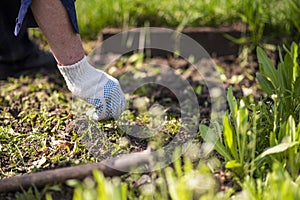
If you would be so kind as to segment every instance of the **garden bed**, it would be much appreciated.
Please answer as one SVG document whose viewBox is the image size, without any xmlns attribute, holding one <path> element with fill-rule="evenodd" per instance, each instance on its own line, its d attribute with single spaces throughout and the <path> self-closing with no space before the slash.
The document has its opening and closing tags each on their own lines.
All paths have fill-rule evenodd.
<svg viewBox="0 0 300 200">
<path fill-rule="evenodd" d="M 162 124 L 159 134 L 145 139 L 132 136 L 126 133 L 118 121 L 94 122 L 77 109 L 77 102 L 67 90 L 62 77 L 58 74 L 49 74 L 30 77 L 23 77 L 0 82 L 0 132 L 1 136 L 0 157 L 1 168 L 0 178 L 36 172 L 94 162 L 126 153 L 140 152 L 150 147 L 155 149 L 168 144 L 176 135 L 180 135 L 180 106 L 173 92 L 167 88 L 159 85 L 145 85 L 127 97 L 129 104 L 123 122 L 133 125 L 145 126 Z M 99 47 L 89 59 L 97 65 L 109 64 L 103 69 L 118 78 L 125 74 L 132 73 L 132 75 L 164 77 L 165 68 L 170 68 L 188 80 L 195 92 L 199 104 L 200 112 L 198 118 L 198 123 L 208 125 L 211 111 L 211 101 L 209 91 L 203 79 L 191 63 L 169 52 L 159 51 L 153 51 L 149 57 L 141 52 L 132 51 L 113 62 L 108 62 L 103 55 L 117 57 L 124 52 L 117 47 L 122 41 L 117 41 L 116 45 L 102 46 L 101 52 L 97 54 Z M 257 84 L 256 74 L 259 70 L 256 55 L 249 52 L 243 53 L 243 49 L 226 38 L 223 34 L 230 34 L 237 37 L 242 33 L 232 29 L 197 28 L 195 29 L 187 29 L 183 32 L 201 44 L 210 54 L 215 63 L 223 85 L 226 90 L 232 85 L 235 97 L 251 102 L 252 98 L 260 101 L 265 95 Z M 192 161 L 201 175 L 201 180 L 207 180 L 211 183 L 210 188 L 195 190 L 195 195 L 212 195 L 217 192 L 230 195 L 230 191 L 238 192 L 242 190 L 241 186 L 234 180 L 236 171 L 225 170 L 224 157 L 215 151 L 204 159 L 199 157 L 200 154 L 198 145 L 204 142 L 198 129 L 193 141 L 195 145 L 194 152 L 185 154 L 184 158 Z M 139 175 L 126 175 L 117 180 L 125 184 L 132 198 L 139 196 L 147 197 L 147 191 L 153 187 L 170 199 L 171 194 L 163 190 L 163 186 L 158 183 L 164 176 L 158 171 Z M 92 184 L 88 178 L 85 183 L 71 182 L 66 185 L 38 190 L 40 195 L 50 194 L 57 199 L 71 199 L 72 187 L 81 188 L 88 188 Z M 97 150 L 93 151 L 82 137 L 82 126 L 89 127 L 93 134 L 103 134 Z M 178 160 L 167 168 L 167 170 L 174 169 L 180 179 L 178 165 L 188 171 L 191 167 L 186 159 L 181 164 Z M 1 199 L 13 199 L 16 194 L 21 198 L 25 195 L 37 195 L 32 191 L 18 193 L 0 194 Z M 102 39 L 108 39 L 121 31 L 120 29 L 104 30 Z M 157 38 L 171 37 L 167 32 L 155 32 Z M 274 63 L 278 62 L 277 53 L 269 51 L 269 55 Z M 152 116 L 150 111 L 156 111 L 162 112 L 161 116 Z M 108 185 L 111 183 L 104 180 L 103 185 Z M 93 57 L 101 54 L 100 59 Z M 165 176 L 169 177 L 167 171 Z M 204 184 L 200 180 L 199 184 Z M 67 193 L 62 192 L 66 189 Z M 195 152 L 199 154 L 195 156 Z"/>
<path fill-rule="evenodd" d="M 52 169 L 93 162 L 97 159 L 88 153 L 84 143 L 80 140 L 76 126 L 74 122 L 83 117 L 72 110 L 72 97 L 68 91 L 60 75 L 53 74 L 45 76 L 20 78 L 1 82 L 0 106 L 1 148 L 1 178 Z M 168 56 L 154 57 L 144 60 L 142 64 L 137 60 L 132 60 L 132 56 L 140 56 L 135 54 L 128 57 L 124 57 L 119 61 L 106 68 L 107 72 L 114 67 L 121 67 L 121 73 L 115 72 L 116 77 L 128 72 L 141 69 L 141 65 L 146 68 L 141 71 L 151 74 L 152 69 L 146 67 L 149 65 L 168 66 L 179 72 L 184 72 L 192 87 L 198 90 L 197 96 L 200 109 L 199 122 L 203 122 L 210 117 L 210 107 L 209 92 L 203 83 L 195 74 L 195 68 L 185 60 Z M 151 86 L 144 88 L 147 92 L 140 91 L 130 98 L 129 109 L 134 116 L 130 123 L 147 124 L 151 119 L 142 119 L 143 113 L 139 108 L 134 106 L 133 102 L 141 100 L 147 102 L 147 108 L 151 108 L 152 105 L 159 104 L 168 109 L 166 115 L 171 117 L 166 121 L 170 124 L 164 128 L 163 132 L 169 135 L 161 135 L 161 140 L 170 140 L 176 132 L 177 127 L 176 120 L 181 112 L 175 96 L 166 88 L 159 86 Z M 112 152 L 127 153 L 145 150 L 150 144 L 156 145 L 154 138 L 141 139 L 127 135 L 115 122 L 106 122 L 99 125 L 106 135 L 106 141 L 110 144 L 109 148 L 102 146 L 101 152 L 106 152 L 106 156 L 102 155 L 101 159 L 110 157 Z M 237 94 L 243 95 L 242 89 L 251 87 L 255 93 L 255 79 L 250 80 L 243 74 L 247 73 L 252 79 L 257 68 L 257 64 L 248 65 L 242 68 L 239 65 L 239 60 L 234 56 L 216 57 L 215 62 L 222 67 L 223 72 L 226 77 L 225 86 L 235 85 Z M 63 194 L 59 192 L 51 192 L 56 199 L 61 195 L 60 199 L 70 198 L 70 194 Z M 226 183 L 220 182 L 222 188 L 227 188 Z M 13 198 L 13 194 L 7 194 L 7 199 Z M 5 195 L 0 197 L 5 199 Z"/>
<path fill-rule="evenodd" d="M 242 24 L 238 24 L 234 26 L 220 27 L 216 28 L 210 27 L 196 27 L 185 28 L 179 32 L 194 40 L 198 43 L 211 55 L 216 57 L 225 56 L 231 55 L 238 56 L 240 48 L 240 46 L 232 41 L 226 37 L 228 35 L 234 38 L 239 38 L 243 36 L 246 36 L 245 29 Z M 171 32 L 170 33 L 170 28 L 144 28 L 145 34 L 149 34 L 149 43 L 158 41 L 163 40 L 174 37 L 174 32 Z M 111 37 L 126 31 L 130 32 L 130 33 L 134 39 L 133 43 L 138 43 L 138 40 L 143 29 L 128 29 L 108 28 L 104 28 L 101 34 L 103 41 Z M 116 54 L 120 53 L 119 45 L 124 41 L 114 40 L 115 44 L 113 45 L 103 47 L 105 51 Z M 155 49 L 151 49 L 151 56 L 156 57 L 164 57 L 168 56 L 171 52 L 162 51 Z M 171 29 L 172 31 L 178 31 L 175 29 Z"/>
</svg>

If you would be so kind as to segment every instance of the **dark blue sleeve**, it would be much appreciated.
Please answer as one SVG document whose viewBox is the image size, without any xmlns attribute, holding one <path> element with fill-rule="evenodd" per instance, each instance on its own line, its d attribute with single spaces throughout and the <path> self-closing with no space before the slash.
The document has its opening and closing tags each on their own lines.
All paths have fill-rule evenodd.
<svg viewBox="0 0 300 200">
<path fill-rule="evenodd" d="M 16 24 L 15 28 L 14 33 L 16 36 L 18 35 L 23 25 L 24 20 L 30 6 L 32 2 L 32 0 L 22 0 L 17 19 L 16 20 Z"/>
<path fill-rule="evenodd" d="M 32 27 L 36 27 L 37 25 L 32 14 L 30 9 L 29 9 L 32 2 L 32 0 L 21 0 L 21 4 L 16 22 L 15 31 L 14 29 L 14 34 L 17 36 L 22 28 Z M 62 4 L 63 4 L 67 11 L 72 24 L 74 29 L 78 34 L 79 32 L 78 23 L 77 21 L 75 5 L 75 0 L 61 0 Z"/>
<path fill-rule="evenodd" d="M 75 0 L 61 0 L 62 3 L 66 9 L 68 13 L 70 19 L 73 26 L 73 27 L 78 34 L 79 32 L 78 24 L 77 20 L 75 4 Z"/>
</svg>

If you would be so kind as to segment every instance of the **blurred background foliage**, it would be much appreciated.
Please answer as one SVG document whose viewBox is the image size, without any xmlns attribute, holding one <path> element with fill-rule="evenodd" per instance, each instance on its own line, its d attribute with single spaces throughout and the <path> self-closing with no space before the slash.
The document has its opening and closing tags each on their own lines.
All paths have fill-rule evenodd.
<svg viewBox="0 0 300 200">
<path fill-rule="evenodd" d="M 199 1 L 187 0 L 153 0 L 149 1 L 145 0 L 117 0 L 113 1 L 101 0 L 79 1 L 76 1 L 78 19 L 82 37 L 88 39 L 95 38 L 100 31 L 106 27 L 115 27 L 120 28 L 149 26 L 178 27 L 193 27 L 210 26 L 214 27 L 223 26 L 227 26 L 238 23 L 245 24 L 255 38 L 256 36 L 259 41 L 263 36 L 280 37 L 298 37 L 300 29 L 300 2 L 297 0 L 274 0 L 270 1 L 258 0 L 203 0 Z"/>
</svg>

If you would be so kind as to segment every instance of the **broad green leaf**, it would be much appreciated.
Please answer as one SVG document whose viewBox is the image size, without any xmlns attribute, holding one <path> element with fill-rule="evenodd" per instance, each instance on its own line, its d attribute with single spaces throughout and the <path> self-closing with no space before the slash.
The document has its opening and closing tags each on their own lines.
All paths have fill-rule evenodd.
<svg viewBox="0 0 300 200">
<path fill-rule="evenodd" d="M 240 134 L 246 134 L 246 132 L 248 128 L 248 112 L 247 108 L 246 108 L 243 100 L 240 101 L 240 106 L 237 112 L 237 122 L 238 124 L 237 128 L 239 129 Z"/>
<path fill-rule="evenodd" d="M 189 173 L 193 171 L 193 164 L 191 159 L 189 159 L 186 155 L 184 158 L 184 166 L 183 167 L 184 173 Z"/>
<path fill-rule="evenodd" d="M 215 136 L 216 134 L 208 127 L 206 125 L 200 124 L 199 128 L 201 135 L 201 136 L 204 140 L 206 142 L 210 143 L 214 145 L 214 149 L 221 155 L 223 156 L 226 161 L 232 160 L 232 158 L 230 154 L 227 151 L 224 145 L 222 144 L 217 136 Z"/>
<path fill-rule="evenodd" d="M 270 146 L 275 146 L 277 143 L 276 134 L 272 131 L 270 134 L 270 140 L 269 138 L 270 142 Z"/>
<path fill-rule="evenodd" d="M 299 98 L 300 96 L 300 76 L 298 76 L 294 84 L 294 98 Z"/>
<path fill-rule="evenodd" d="M 271 82 L 268 79 L 267 80 L 265 76 L 258 72 L 257 74 L 256 72 L 256 76 L 261 87 L 266 93 L 270 96 L 275 93 L 275 91 L 274 87 Z"/>
<path fill-rule="evenodd" d="M 262 72 L 262 73 L 269 78 L 270 78 L 270 80 L 273 84 L 276 89 L 279 85 L 278 78 L 278 73 L 275 68 L 273 64 L 269 58 L 268 58 L 266 53 L 259 47 L 257 47 L 257 54 L 258 60 L 261 65 L 260 64 Z"/>
<path fill-rule="evenodd" d="M 178 194 L 176 188 L 176 183 L 174 171 L 173 172 L 172 168 L 168 167 L 165 170 L 166 181 L 167 181 L 169 192 L 171 199 L 177 199 L 175 200 L 179 199 Z"/>
<path fill-rule="evenodd" d="M 299 69 L 300 71 L 299 66 L 297 61 L 298 55 L 298 45 L 294 42 L 293 42 L 291 47 L 291 51 L 293 63 L 293 80 L 295 81 L 299 74 Z"/>
<path fill-rule="evenodd" d="M 286 125 L 286 134 L 290 139 L 291 142 L 296 142 L 296 127 L 294 118 L 291 116 L 289 116 L 288 121 Z"/>
<path fill-rule="evenodd" d="M 279 132 L 277 134 L 277 141 L 282 143 L 283 138 L 286 136 L 286 128 L 285 130 L 287 121 L 284 122 L 282 122 L 282 123 L 279 127 Z"/>
<path fill-rule="evenodd" d="M 127 195 L 128 191 L 127 188 L 127 184 L 123 183 L 121 183 L 121 200 L 125 200 L 129 197 Z"/>
<path fill-rule="evenodd" d="M 174 164 L 174 166 L 177 177 L 182 177 L 183 174 L 182 169 L 181 159 L 177 159 L 180 158 L 180 154 L 181 152 L 179 148 L 176 148 L 174 154 L 174 158 L 175 160 L 173 164 Z"/>
<path fill-rule="evenodd" d="M 47 200 L 53 200 L 53 199 L 50 193 L 46 193 L 45 198 Z"/>
<path fill-rule="evenodd" d="M 229 121 L 228 115 L 225 115 L 223 119 L 224 132 L 223 130 L 224 135 L 225 143 L 228 147 L 231 152 L 231 153 L 236 160 L 238 159 L 238 157 L 236 143 L 237 136 L 235 134 L 234 136 L 234 131 Z"/>
<path fill-rule="evenodd" d="M 247 138 L 248 120 L 248 111 L 244 104 L 243 100 L 240 101 L 240 106 L 238 110 L 236 119 L 237 123 L 237 127 L 236 128 L 238 131 L 237 135 L 238 139 L 238 144 L 240 161 L 242 164 L 244 163 L 245 153 Z"/>
<path fill-rule="evenodd" d="M 300 175 L 296 178 L 295 182 L 299 187 L 300 185 Z"/>
<path fill-rule="evenodd" d="M 293 75 L 293 61 L 290 54 L 286 54 L 284 58 L 284 67 L 287 73 L 288 78 L 291 83 L 294 81 L 295 81 Z"/>
<path fill-rule="evenodd" d="M 242 164 L 235 160 L 230 160 L 232 161 L 227 162 L 225 166 L 227 169 L 235 169 L 243 167 L 242 166 Z"/>
<path fill-rule="evenodd" d="M 278 76 L 279 86 L 282 92 L 285 92 L 287 90 L 291 90 L 292 85 L 292 81 L 291 80 L 293 79 L 289 79 L 288 75 L 289 71 L 288 73 L 288 67 L 285 66 L 285 64 L 281 63 L 279 64 L 278 65 Z"/>
<path fill-rule="evenodd" d="M 294 145 L 298 145 L 298 142 L 284 142 L 286 143 L 282 143 L 270 148 L 269 148 L 259 155 L 258 158 L 262 158 L 268 155 L 270 155 L 283 152 L 290 148 L 296 146 Z"/>
</svg>

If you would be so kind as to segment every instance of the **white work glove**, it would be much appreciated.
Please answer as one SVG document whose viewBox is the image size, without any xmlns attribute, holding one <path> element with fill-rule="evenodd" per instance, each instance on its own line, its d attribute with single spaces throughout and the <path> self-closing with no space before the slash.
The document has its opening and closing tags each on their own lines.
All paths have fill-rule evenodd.
<svg viewBox="0 0 300 200">
<path fill-rule="evenodd" d="M 104 120 L 112 118 L 117 119 L 124 110 L 126 105 L 125 97 L 118 80 L 109 75 L 103 71 L 97 69 L 90 65 L 87 60 L 86 56 L 81 60 L 73 65 L 63 66 L 58 66 L 58 67 L 66 82 L 69 90 L 75 95 L 91 104 L 95 107 L 98 120 Z"/>
</svg>

